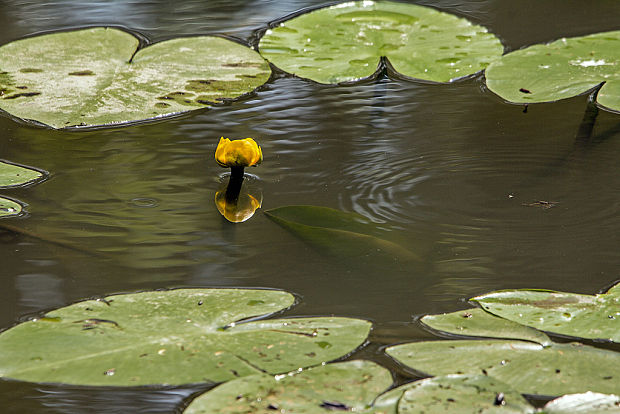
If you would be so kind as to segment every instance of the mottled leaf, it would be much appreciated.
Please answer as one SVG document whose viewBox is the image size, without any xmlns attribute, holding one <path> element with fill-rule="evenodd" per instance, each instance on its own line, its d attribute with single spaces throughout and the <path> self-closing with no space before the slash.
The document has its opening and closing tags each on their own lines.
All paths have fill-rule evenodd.
<svg viewBox="0 0 620 414">
<path fill-rule="evenodd" d="M 448 82 L 481 71 L 492 61 L 502 54 L 503 48 L 499 40 L 484 27 L 473 24 L 465 19 L 427 7 L 410 4 L 383 1 L 379 2 L 365 1 L 343 3 L 306 13 L 284 22 L 267 31 L 260 41 L 259 48 L 261 54 L 273 64 L 287 72 L 321 83 L 335 83 L 353 81 L 369 77 L 376 72 L 381 58 L 386 57 L 393 68 L 400 74 L 408 77 L 437 82 Z"/>
<path fill-rule="evenodd" d="M 270 73 L 269 65 L 252 49 L 224 38 L 207 36 L 180 38 L 157 43 L 138 50 L 139 42 L 133 35 L 117 29 L 99 27 L 44 35 L 15 41 L 0 47 L 0 108 L 19 118 L 34 120 L 53 127 L 107 125 L 149 119 L 206 107 L 223 99 L 235 98 L 253 90 L 268 80 Z"/>
<path fill-rule="evenodd" d="M 0 376 L 35 382 L 54 382 L 89 385 L 116 385 L 175 384 L 224 381 L 239 377 L 265 372 L 274 374 L 320 364 L 348 354 L 364 341 L 370 329 L 370 323 L 363 320 L 343 318 L 306 318 L 265 320 L 242 323 L 237 321 L 275 312 L 288 307 L 294 302 L 293 296 L 282 291 L 225 289 L 181 289 L 112 296 L 99 300 L 84 301 L 50 312 L 43 317 L 20 324 L 0 334 Z"/>
<path fill-rule="evenodd" d="M 258 375 L 250 376 L 227 382 L 195 399 L 186 410 L 185 414 L 214 413 L 224 414 L 243 413 L 319 413 L 361 411 L 368 406 L 376 395 L 387 388 L 393 382 L 389 371 L 372 362 L 358 360 L 332 364 L 301 371 L 296 371 L 278 376 Z"/>
<path fill-rule="evenodd" d="M 620 111 L 620 35 L 620 31 L 613 31 L 572 38 L 563 38 L 547 44 L 539 44 L 509 53 L 492 63 L 486 71 L 486 81 L 489 89 L 508 101 L 519 103 L 529 103 L 553 101 L 572 97 L 583 93 L 604 82 L 597 98 L 598 103 L 612 110 Z"/>
</svg>

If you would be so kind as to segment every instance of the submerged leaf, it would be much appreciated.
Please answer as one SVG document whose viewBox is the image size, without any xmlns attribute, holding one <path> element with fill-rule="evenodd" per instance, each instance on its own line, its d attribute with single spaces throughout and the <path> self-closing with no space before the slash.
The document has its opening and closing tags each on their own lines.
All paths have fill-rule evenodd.
<svg viewBox="0 0 620 414">
<path fill-rule="evenodd" d="M 292 413 L 312 413 L 338 411 L 361 411 L 371 404 L 373 397 L 387 388 L 393 382 L 389 371 L 373 362 L 359 360 L 332 364 L 274 377 L 266 375 L 254 375 L 230 381 L 217 387 L 195 399 L 186 410 L 185 414 L 214 413 L 226 414 L 243 413 L 267 413 L 271 412 Z"/>
<path fill-rule="evenodd" d="M 620 37 L 620 31 L 612 31 L 579 37 L 561 39 L 548 44 L 539 44 L 509 53 L 492 63 L 486 70 L 486 82 L 490 90 L 509 101 L 519 103 L 531 103 L 553 101 L 572 97 L 584 93 L 604 82 L 596 100 L 602 105 L 616 111 L 620 111 Z"/>
<path fill-rule="evenodd" d="M 252 49 L 224 38 L 205 36 L 174 39 L 158 43 L 138 50 L 139 40 L 132 35 L 117 29 L 99 27 L 32 37 L 12 42 L 0 47 L 0 108 L 19 118 L 35 120 L 53 127 L 107 125 L 149 119 L 206 107 L 215 102 L 236 97 L 250 92 L 267 81 L 270 75 L 269 65 Z"/>
<path fill-rule="evenodd" d="M 619 373 L 620 369 L 620 353 L 596 348 L 577 343 L 556 344 L 546 347 L 529 342 L 501 340 L 450 340 L 412 343 L 388 347 L 386 353 L 401 363 L 413 369 L 432 375 L 463 374 L 484 374 L 505 382 L 521 393 L 544 395 L 558 395 L 591 391 L 606 393 L 618 393 L 620 389 Z"/>
<path fill-rule="evenodd" d="M 320 364 L 348 354 L 364 341 L 371 327 L 368 321 L 344 318 L 310 318 L 278 319 L 239 323 L 240 320 L 276 312 L 293 304 L 293 296 L 283 291 L 226 289 L 180 289 L 111 296 L 104 299 L 84 301 L 50 312 L 43 317 L 20 324 L 0 334 L 0 376 L 34 382 L 56 382 L 73 384 L 126 386 L 152 384 L 176 384 L 225 381 L 238 377 L 265 372 L 274 374 Z"/>
<path fill-rule="evenodd" d="M 0 161 L 0 188 L 4 188 L 25 185 L 40 179 L 43 177 L 43 173 L 39 171 L 29 168 L 6 162 Z"/>
<path fill-rule="evenodd" d="M 427 315 L 422 318 L 421 322 L 436 330 L 458 335 L 469 336 L 477 336 L 493 338 L 526 340 L 538 343 L 544 346 L 551 344 L 549 337 L 542 332 L 528 327 L 515 322 L 494 316 L 480 309 L 469 309 L 446 314 L 432 315 Z"/>
<path fill-rule="evenodd" d="M 610 289 L 610 293 L 598 295 L 587 295 L 539 290 L 507 290 L 493 292 L 471 299 L 478 303 L 487 311 L 503 318 L 507 319 L 542 330 L 575 337 L 610 340 L 616 342 L 620 342 L 620 291 Z"/>
<path fill-rule="evenodd" d="M 484 69 L 488 64 L 502 54 L 503 48 L 499 40 L 484 27 L 473 24 L 467 20 L 423 6 L 385 1 L 378 2 L 365 0 L 338 4 L 306 13 L 284 22 L 266 32 L 259 44 L 260 53 L 273 64 L 290 73 L 322 83 L 335 83 L 353 81 L 369 77 L 376 72 L 381 58 L 386 57 L 397 72 L 408 77 L 437 82 L 446 82 L 473 74 Z"/>
</svg>

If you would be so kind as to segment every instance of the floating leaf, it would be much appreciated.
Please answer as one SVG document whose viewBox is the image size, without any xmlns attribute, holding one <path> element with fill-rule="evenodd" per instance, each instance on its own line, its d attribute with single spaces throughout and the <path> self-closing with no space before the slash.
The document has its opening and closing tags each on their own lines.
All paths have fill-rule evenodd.
<svg viewBox="0 0 620 414">
<path fill-rule="evenodd" d="M 421 322 L 436 330 L 458 335 L 508 339 L 520 339 L 535 342 L 545 346 L 551 344 L 551 342 L 547 335 L 537 330 L 527 327 L 516 322 L 511 321 L 494 316 L 480 309 L 469 309 L 446 314 L 432 315 L 427 315 L 422 318 Z"/>
<path fill-rule="evenodd" d="M 0 188 L 3 188 L 19 186 L 27 184 L 42 178 L 44 174 L 39 171 L 14 164 L 0 161 Z"/>
<path fill-rule="evenodd" d="M 185 414 L 212 413 L 228 414 L 239 413 L 264 413 L 275 412 L 314 413 L 338 411 L 361 411 L 371 404 L 373 397 L 387 388 L 393 382 L 389 371 L 372 362 L 358 360 L 332 364 L 274 377 L 266 375 L 254 375 L 227 382 L 204 394 L 193 401 L 186 410 Z"/>
<path fill-rule="evenodd" d="M 581 394 L 569 394 L 553 400 L 546 404 L 542 411 L 545 414 L 575 414 L 582 413 L 586 414 L 609 413 L 616 413 L 620 412 L 620 397 L 616 395 L 611 395 L 589 392 Z"/>
<path fill-rule="evenodd" d="M 579 37 L 561 39 L 548 44 L 539 44 L 509 53 L 492 63 L 486 71 L 486 81 L 489 89 L 508 101 L 519 103 L 530 103 L 552 101 L 568 98 L 584 93 L 600 84 L 605 83 L 597 95 L 598 103 L 612 110 L 620 111 L 620 49 L 620 31 L 612 31 Z"/>
<path fill-rule="evenodd" d="M 406 385 L 404 392 L 398 403 L 398 414 L 425 414 L 459 412 L 478 413 L 511 413 L 515 414 L 532 413 L 536 411 L 520 394 L 508 385 L 488 376 L 480 375 L 473 376 L 457 375 L 450 375 L 441 377 L 429 378 Z"/>
<path fill-rule="evenodd" d="M 419 342 L 393 346 L 385 350 L 388 354 L 404 365 L 431 375 L 464 374 L 485 374 L 511 385 L 515 389 L 522 393 L 546 395 L 558 395 L 591 391 L 606 393 L 619 393 L 620 353 L 596 348 L 577 343 L 557 344 L 546 347 L 531 342 L 500 340 L 449 340 L 445 341 Z"/>
<path fill-rule="evenodd" d="M 55 127 L 105 125 L 149 119 L 205 107 L 214 102 L 236 97 L 252 91 L 268 80 L 270 73 L 269 65 L 252 49 L 224 38 L 204 36 L 174 39 L 158 43 L 138 50 L 139 40 L 132 35 L 117 29 L 99 27 L 44 35 L 18 40 L 0 47 L 0 108 L 19 118 L 34 120 Z"/>
<path fill-rule="evenodd" d="M 274 221 L 325 253 L 340 257 L 352 258 L 379 265 L 394 263 L 415 261 L 420 260 L 415 254 L 395 243 L 377 237 L 373 234 L 379 234 L 376 228 L 369 220 L 362 216 L 354 213 L 348 213 L 324 207 L 308 206 L 287 206 L 269 210 L 264 213 Z"/>
<path fill-rule="evenodd" d="M 376 72 L 381 58 L 386 57 L 397 72 L 408 77 L 437 82 L 447 82 L 481 71 L 492 61 L 502 55 L 503 48 L 499 40 L 484 27 L 473 24 L 465 19 L 430 8 L 416 5 L 383 1 L 379 2 L 365 1 L 343 3 L 306 13 L 282 23 L 266 32 L 259 44 L 260 53 L 273 64 L 290 73 L 322 83 L 335 83 L 353 81 L 369 77 Z"/>
<path fill-rule="evenodd" d="M 23 209 L 22 205 L 15 201 L 2 197 L 0 197 L 0 218 L 14 216 L 18 215 L 22 213 Z"/>
<path fill-rule="evenodd" d="M 84 301 L 50 312 L 43 317 L 20 324 L 0 334 L 0 376 L 35 382 L 55 382 L 89 385 L 113 385 L 176 384 L 225 381 L 238 377 L 265 372 L 274 374 L 329 361 L 351 352 L 365 340 L 371 324 L 363 320 L 343 318 L 308 318 L 267 320 L 243 323 L 239 320 L 275 312 L 290 306 L 294 301 L 293 295 L 281 291 L 225 289 L 180 289 L 111 296 L 104 299 Z"/>
<path fill-rule="evenodd" d="M 539 290 L 504 290 L 490 293 L 473 298 L 472 301 L 477 302 L 487 311 L 501 317 L 542 330 L 577 337 L 608 340 L 620 342 L 620 292 L 597 295 L 587 295 Z"/>
</svg>

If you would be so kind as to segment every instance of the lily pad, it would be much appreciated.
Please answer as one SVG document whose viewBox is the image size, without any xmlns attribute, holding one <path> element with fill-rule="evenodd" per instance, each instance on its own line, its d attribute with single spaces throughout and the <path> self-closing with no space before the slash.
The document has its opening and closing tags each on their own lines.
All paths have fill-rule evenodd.
<svg viewBox="0 0 620 414">
<path fill-rule="evenodd" d="M 580 413 L 589 414 L 616 413 L 620 412 L 620 397 L 617 395 L 610 395 L 591 392 L 580 394 L 569 394 L 553 400 L 546 404 L 541 413 L 550 414 L 576 414 Z"/>
<path fill-rule="evenodd" d="M 321 251 L 325 253 L 338 257 L 352 258 L 365 263 L 375 263 L 379 265 L 403 263 L 420 260 L 415 254 L 395 243 L 375 236 L 379 233 L 375 226 L 366 218 L 358 214 L 344 212 L 326 207 L 308 206 L 287 206 L 269 210 L 265 212 L 268 217 Z"/>
<path fill-rule="evenodd" d="M 23 209 L 22 205 L 15 201 L 0 196 L 0 218 L 14 216 L 18 215 L 22 213 Z"/>
<path fill-rule="evenodd" d="M 546 346 L 552 343 L 548 336 L 544 333 L 512 321 L 497 317 L 490 314 L 481 309 L 469 309 L 446 314 L 428 315 L 421 318 L 421 322 L 430 327 L 436 330 L 446 332 L 457 335 L 507 339 L 517 339 L 531 341 Z"/>
<path fill-rule="evenodd" d="M 338 411 L 361 411 L 368 407 L 376 395 L 387 388 L 392 382 L 392 378 L 388 370 L 372 362 L 357 360 L 318 367 L 273 377 L 266 375 L 254 375 L 227 382 L 204 394 L 193 401 L 186 410 L 185 414 L 214 413 L 226 414 L 241 413 L 268 413 L 273 412 L 316 413 Z"/>
<path fill-rule="evenodd" d="M 471 299 L 479 304 L 487 311 L 503 318 L 542 330 L 575 337 L 610 340 L 616 342 L 620 342 L 620 291 L 612 291 L 606 294 L 596 295 L 588 295 L 540 290 L 507 290 L 489 293 Z"/>
<path fill-rule="evenodd" d="M 546 347 L 531 342 L 502 340 L 449 340 L 411 343 L 389 347 L 386 351 L 389 355 L 401 363 L 413 369 L 432 375 L 465 374 L 481 374 L 488 375 L 508 384 L 521 393 L 545 395 L 558 395 L 591 391 L 614 394 L 620 392 L 620 383 L 618 377 L 620 370 L 620 353 L 592 347 L 577 343 L 557 344 Z"/>
<path fill-rule="evenodd" d="M 250 92 L 267 81 L 270 76 L 269 66 L 256 52 L 245 46 L 223 38 L 208 36 L 180 38 L 157 43 L 138 50 L 139 40 L 131 34 L 112 28 L 97 27 L 87 29 L 42 35 L 15 41 L 0 47 L 0 108 L 19 118 L 34 120 L 53 127 L 108 125 L 155 118 L 205 107 L 225 99 L 231 99 Z"/>
<path fill-rule="evenodd" d="M 281 23 L 267 31 L 261 39 L 259 46 L 260 53 L 273 64 L 285 71 L 321 83 L 329 84 L 354 81 L 372 76 L 377 70 L 382 57 L 386 57 L 395 71 L 407 77 L 436 82 L 447 82 L 470 75 L 482 70 L 491 62 L 502 55 L 503 48 L 499 40 L 484 27 L 473 24 L 465 19 L 427 7 L 410 4 L 383 1 L 379 2 L 365 0 L 338 4 L 306 13 Z"/>
<path fill-rule="evenodd" d="M 344 318 L 304 318 L 264 320 L 242 323 L 238 321 L 286 309 L 294 303 L 293 296 L 283 291 L 226 289 L 181 289 L 110 296 L 103 299 L 80 302 L 51 312 L 44 316 L 18 325 L 0 334 L 0 376 L 34 382 L 54 382 L 74 384 L 126 386 L 152 384 L 176 384 L 223 381 L 264 372 L 274 374 L 320 364 L 346 355 L 363 343 L 370 329 L 369 321 Z"/>
<path fill-rule="evenodd" d="M 29 168 L 6 162 L 0 161 L 0 188 L 6 188 L 25 185 L 40 179 L 43 177 L 43 173 L 39 171 Z"/>
<path fill-rule="evenodd" d="M 601 105 L 615 111 L 620 111 L 620 48 L 620 31 L 612 31 L 571 38 L 563 38 L 547 44 L 539 44 L 509 53 L 490 64 L 486 71 L 486 83 L 490 90 L 509 101 L 517 103 L 530 103 L 554 101 L 572 97 L 588 91 L 604 82 L 596 100 Z"/>
</svg>

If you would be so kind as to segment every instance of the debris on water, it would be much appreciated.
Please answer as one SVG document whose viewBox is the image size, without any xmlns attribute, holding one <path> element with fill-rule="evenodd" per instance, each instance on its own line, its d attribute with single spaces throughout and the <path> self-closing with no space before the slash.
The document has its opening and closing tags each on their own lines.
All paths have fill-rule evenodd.
<svg viewBox="0 0 620 414">
<path fill-rule="evenodd" d="M 494 405 L 497 406 L 502 406 L 506 404 L 505 397 L 503 393 L 501 392 L 497 394 L 494 401 Z"/>
<path fill-rule="evenodd" d="M 555 201 L 551 201 L 539 200 L 529 203 L 522 203 L 523 206 L 534 207 L 539 207 L 543 209 L 548 209 L 554 207 L 559 203 Z"/>
</svg>

